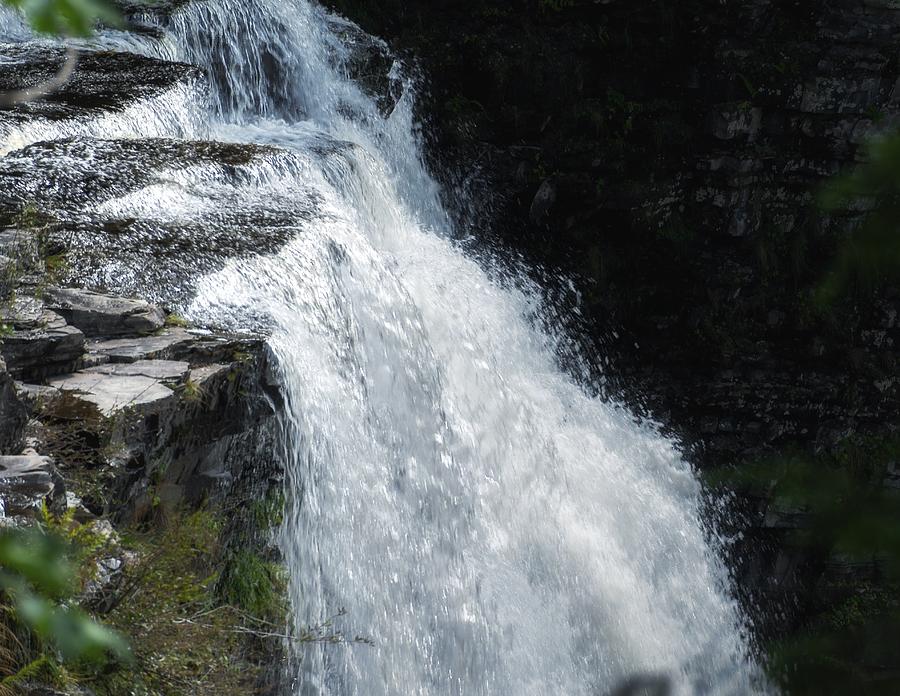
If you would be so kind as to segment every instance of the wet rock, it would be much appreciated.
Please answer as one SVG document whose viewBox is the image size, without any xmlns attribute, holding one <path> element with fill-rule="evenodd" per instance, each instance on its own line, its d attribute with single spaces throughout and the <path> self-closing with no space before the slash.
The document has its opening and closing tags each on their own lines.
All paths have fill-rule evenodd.
<svg viewBox="0 0 900 696">
<path fill-rule="evenodd" d="M 64 488 L 50 458 L 34 455 L 21 455 L 19 456 L 0 456 L 0 500 L 4 514 L 8 516 L 33 514 L 40 511 L 42 502 L 51 497 L 55 497 L 61 493 L 64 499 Z"/>
<path fill-rule="evenodd" d="M 101 51 L 82 52 L 71 78 L 61 87 L 43 98 L 0 111 L 0 144 L 18 127 L 34 121 L 56 121 L 119 111 L 136 102 L 157 96 L 179 84 L 195 84 L 203 77 L 198 68 L 186 64 L 164 61 L 129 53 Z M 61 48 L 38 43 L 0 45 L 0 91 L 10 92 L 34 86 L 46 81 L 56 75 L 65 60 L 65 52 Z"/>
<path fill-rule="evenodd" d="M 102 336 L 107 337 L 123 335 L 148 334 L 162 328 L 165 322 L 165 312 L 143 300 L 125 298 L 74 288 L 50 288 L 46 293 L 46 306 L 64 317 L 68 323 L 76 327 L 89 337 Z"/>
<path fill-rule="evenodd" d="M 868 77 L 857 79 L 851 78 L 817 77 L 807 83 L 804 88 L 801 106 L 801 111 L 813 113 L 862 113 L 871 108 L 878 102 L 880 94 L 884 91 L 881 80 L 877 77 Z"/>
<path fill-rule="evenodd" d="M 722 140 L 731 140 L 740 137 L 744 137 L 752 141 L 756 136 L 762 124 L 762 109 L 737 106 L 726 106 L 712 113 L 712 132 L 715 138 Z"/>
<path fill-rule="evenodd" d="M 0 286 L 0 296 L 7 297 L 12 283 L 20 279 L 22 275 L 35 272 L 38 264 L 38 246 L 36 236 L 26 231 L 14 228 L 0 230 L 0 256 L 3 260 L 0 264 L 0 283 L 5 283 L 6 287 Z"/>
<path fill-rule="evenodd" d="M 159 305 L 175 307 L 187 302 L 199 277 L 222 266 L 227 259 L 275 252 L 316 213 L 318 202 L 301 191 L 260 196 L 254 188 L 244 186 L 263 170 L 297 166 L 294 154 L 266 146 L 159 139 L 133 140 L 99 140 L 84 138 L 37 143 L 0 158 L 0 224 L 17 220 L 24 211 L 36 211 L 52 220 L 46 234 L 48 241 L 66 250 L 66 264 L 56 282 L 142 298 Z M 168 220 L 142 208 L 142 189 L 170 188 L 175 196 L 196 195 L 191 216 Z M 178 182 L 181 176 L 193 182 L 189 188 Z"/>
<path fill-rule="evenodd" d="M 346 73 L 370 96 L 374 98 L 383 116 L 389 116 L 402 94 L 402 84 L 397 74 L 393 70 L 395 60 L 387 44 L 383 41 L 363 31 L 357 26 L 338 16 L 331 16 L 330 21 L 332 28 L 343 40 L 342 53 L 333 55 L 333 59 L 341 64 Z"/>
<path fill-rule="evenodd" d="M 61 316 L 44 308 L 38 300 L 20 297 L 7 311 L 4 322 L 12 326 L 12 332 L 5 337 L 0 348 L 10 374 L 17 377 L 28 376 L 45 376 L 70 371 L 74 368 L 84 352 L 85 336 L 78 328 L 68 325 Z"/>
<path fill-rule="evenodd" d="M 532 223 L 538 225 L 544 224 L 549 216 L 551 210 L 557 199 L 557 189 L 552 180 L 548 179 L 543 181 L 534 196 L 529 211 L 529 217 Z"/>
<path fill-rule="evenodd" d="M 762 525 L 763 527 L 773 529 L 801 529 L 807 527 L 811 518 L 808 510 L 802 507 L 792 506 L 780 504 L 770 504 L 767 509 Z"/>
<path fill-rule="evenodd" d="M 162 23 L 190 0 L 156 0 L 149 2 L 142 0 L 114 0 L 114 4 L 126 21 L 127 27 L 132 33 L 148 35 L 161 39 L 164 35 Z"/>
</svg>

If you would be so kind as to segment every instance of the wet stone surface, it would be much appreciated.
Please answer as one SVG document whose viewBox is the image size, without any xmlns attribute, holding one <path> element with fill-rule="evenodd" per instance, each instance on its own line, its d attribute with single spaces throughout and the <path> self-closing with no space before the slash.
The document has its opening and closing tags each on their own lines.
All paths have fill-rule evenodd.
<svg viewBox="0 0 900 696">
<path fill-rule="evenodd" d="M 0 502 L 5 516 L 20 515 L 40 510 L 42 501 L 54 494 L 58 484 L 59 477 L 49 457 L 28 454 L 16 456 L 0 456 Z"/>
<path fill-rule="evenodd" d="M 13 108 L 0 110 L 0 134 L 11 125 L 17 125 L 38 119 L 51 120 L 67 119 L 105 111 L 117 111 L 140 100 L 154 97 L 182 82 L 195 83 L 201 79 L 202 73 L 198 68 L 186 64 L 162 61 L 129 53 L 109 52 L 83 52 L 80 56 L 73 75 L 63 86 L 42 98 Z M 65 52 L 60 48 L 34 43 L 0 45 L 0 91 L 7 92 L 29 88 L 51 79 L 65 62 Z"/>
<path fill-rule="evenodd" d="M 277 187 L 267 188 L 264 194 L 255 189 L 259 182 L 274 179 L 286 168 L 299 166 L 294 154 L 266 146 L 161 139 L 111 140 L 80 138 L 34 144 L 0 158 L 0 224 L 12 225 L 33 219 L 40 223 L 50 246 L 64 250 L 66 264 L 59 281 L 146 298 L 171 308 L 185 304 L 191 297 L 195 283 L 203 274 L 222 267 L 226 260 L 277 251 L 286 241 L 301 232 L 317 211 L 316 197 L 303 191 L 279 192 Z M 183 213 L 163 218 L 160 197 L 170 199 Z M 89 335 L 106 330 L 101 326 L 90 326 Z"/>
</svg>

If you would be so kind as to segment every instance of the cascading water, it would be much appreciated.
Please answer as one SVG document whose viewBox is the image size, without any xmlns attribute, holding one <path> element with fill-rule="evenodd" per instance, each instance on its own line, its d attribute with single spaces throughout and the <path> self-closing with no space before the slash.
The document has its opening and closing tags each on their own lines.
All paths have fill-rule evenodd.
<svg viewBox="0 0 900 696">
<path fill-rule="evenodd" d="M 589 395 L 557 366 L 564 343 L 526 319 L 541 312 L 540 291 L 511 273 L 500 281 L 455 246 L 437 186 L 424 167 L 412 114 L 413 91 L 396 65 L 389 78 L 390 100 L 351 80 L 355 44 L 369 37 L 307 0 L 222 0 L 189 4 L 170 19 L 162 43 L 146 41 L 139 50 L 204 66 L 213 82 L 208 130 L 216 139 L 277 145 L 290 153 L 241 182 L 240 202 L 305 201 L 291 240 L 278 253 L 237 260 L 200 280 L 189 313 L 199 320 L 240 324 L 265 316 L 285 395 L 283 452 L 291 501 L 280 539 L 289 571 L 294 628 L 312 625 L 345 608 L 335 628 L 371 638 L 373 645 L 294 644 L 293 681 L 295 694 L 603 694 L 634 674 L 667 674 L 679 693 L 741 694 L 761 690 L 723 568 L 701 520 L 699 484 L 672 444 L 650 428 L 636 425 L 627 412 Z M 216 177 L 200 168 L 104 206 L 177 221 L 204 208 L 196 198 Z"/>
</svg>

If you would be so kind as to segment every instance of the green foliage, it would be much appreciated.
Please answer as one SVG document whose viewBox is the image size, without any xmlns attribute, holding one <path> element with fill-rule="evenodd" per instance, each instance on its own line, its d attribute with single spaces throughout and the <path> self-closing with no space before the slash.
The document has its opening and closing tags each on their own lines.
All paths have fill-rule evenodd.
<svg viewBox="0 0 900 696">
<path fill-rule="evenodd" d="M 795 536 L 798 542 L 861 560 L 881 559 L 890 572 L 900 577 L 900 497 L 897 492 L 883 485 L 887 464 L 900 450 L 900 443 L 892 440 L 883 441 L 852 438 L 846 441 L 829 457 L 810 457 L 802 454 L 786 455 L 775 459 L 742 466 L 734 470 L 721 470 L 708 475 L 707 480 L 713 484 L 726 482 L 733 486 L 748 488 L 768 495 L 773 506 L 801 510 L 808 522 Z"/>
<path fill-rule="evenodd" d="M 856 580 L 828 581 L 816 590 L 824 607 L 798 633 L 769 647 L 769 672 L 788 694 L 848 693 L 885 694 L 899 693 L 900 683 L 894 670 L 900 662 L 900 601 L 900 492 L 883 484 L 889 467 L 900 456 L 900 439 L 856 436 L 845 439 L 829 454 L 816 457 L 795 454 L 706 475 L 708 482 L 746 489 L 768 497 L 770 509 L 790 511 L 798 516 L 798 529 L 791 531 L 788 541 L 805 549 L 809 556 L 823 563 L 836 563 L 851 567 L 867 567 L 874 580 L 865 584 Z"/>
<path fill-rule="evenodd" d="M 216 587 L 216 594 L 226 603 L 239 608 L 256 618 L 270 620 L 283 620 L 285 609 L 283 598 L 285 581 L 280 567 L 261 558 L 258 554 L 244 550 L 238 550 L 227 559 Z"/>
<path fill-rule="evenodd" d="M 188 378 L 185 382 L 181 390 L 182 395 L 185 400 L 191 403 L 201 403 L 204 397 L 204 392 L 202 387 L 199 383 L 192 379 Z"/>
<path fill-rule="evenodd" d="M 123 693 L 181 695 L 203 693 L 229 695 L 254 693 L 260 665 L 272 656 L 272 640 L 283 638 L 271 632 L 275 626 L 256 620 L 246 608 L 228 603 L 232 600 L 244 602 L 248 595 L 234 588 L 230 599 L 225 599 L 216 591 L 221 577 L 227 570 L 229 556 L 222 547 L 225 523 L 221 515 L 203 510 L 188 514 L 172 514 L 163 527 L 143 531 L 135 530 L 122 542 L 139 560 L 127 568 L 123 589 L 108 618 L 110 624 L 128 633 L 135 648 L 136 660 L 130 669 L 116 673 L 90 686 L 100 696 L 118 696 Z M 255 576 L 260 567 L 255 561 L 238 564 L 250 568 L 248 577 Z"/>
<path fill-rule="evenodd" d="M 897 639 L 900 616 L 896 602 L 875 602 L 860 594 L 849 601 L 857 606 L 853 610 L 853 623 L 841 626 L 820 625 L 809 628 L 795 638 L 777 643 L 770 651 L 769 671 L 782 686 L 785 693 L 795 696 L 818 696 L 822 694 L 858 694 L 892 696 L 900 690 L 900 681 L 890 670 L 898 661 Z"/>
<path fill-rule="evenodd" d="M 85 36 L 90 35 L 98 21 L 115 26 L 121 23 L 120 16 L 111 3 L 104 0 L 2 0 L 3 3 L 21 11 L 33 29 L 38 33 L 68 36 Z"/>
<path fill-rule="evenodd" d="M 166 316 L 165 322 L 165 326 L 169 327 L 186 328 L 191 324 L 188 321 L 179 315 L 175 313 L 171 313 Z"/>
<path fill-rule="evenodd" d="M 71 602 L 77 588 L 75 567 L 72 561 L 72 555 L 78 553 L 65 538 L 52 529 L 36 530 L 9 529 L 0 533 L 0 586 L 11 601 L 17 620 L 23 624 L 44 644 L 52 647 L 53 652 L 48 658 L 58 655 L 63 663 L 78 663 L 101 664 L 107 662 L 110 656 L 122 661 L 129 660 L 129 651 L 123 639 L 117 634 L 96 622 Z"/>
<path fill-rule="evenodd" d="M 283 521 L 286 502 L 286 498 L 283 490 L 279 489 L 273 489 L 264 497 L 260 500 L 255 500 L 251 503 L 250 507 L 253 523 L 257 529 L 265 531 L 271 530 L 280 527 Z"/>
<path fill-rule="evenodd" d="M 868 211 L 861 226 L 842 244 L 834 267 L 818 289 L 816 298 L 820 306 L 827 306 L 849 289 L 870 290 L 877 286 L 900 278 L 900 235 L 897 231 L 900 220 L 900 135 L 894 135 L 871 142 L 865 151 L 866 161 L 851 173 L 833 180 L 821 193 L 820 202 L 823 209 L 833 214 L 840 214 L 850 209 Z"/>
</svg>

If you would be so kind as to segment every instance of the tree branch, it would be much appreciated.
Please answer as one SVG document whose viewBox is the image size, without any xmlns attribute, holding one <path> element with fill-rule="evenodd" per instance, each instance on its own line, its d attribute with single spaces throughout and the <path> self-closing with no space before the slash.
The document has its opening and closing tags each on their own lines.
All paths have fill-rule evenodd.
<svg viewBox="0 0 900 696">
<path fill-rule="evenodd" d="M 47 95 L 65 85 L 69 80 L 77 65 L 79 56 L 75 48 L 67 47 L 65 61 L 57 73 L 50 79 L 37 85 L 23 89 L 0 93 L 0 108 L 10 108 L 20 104 L 31 102 Z"/>
</svg>

